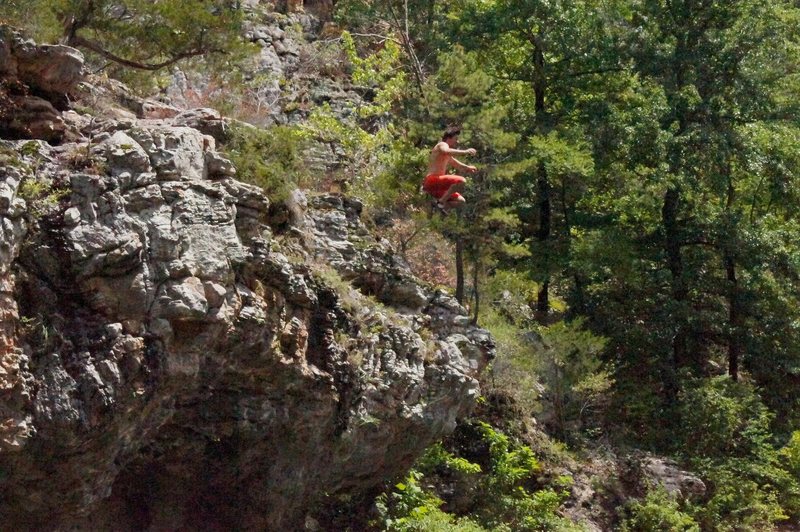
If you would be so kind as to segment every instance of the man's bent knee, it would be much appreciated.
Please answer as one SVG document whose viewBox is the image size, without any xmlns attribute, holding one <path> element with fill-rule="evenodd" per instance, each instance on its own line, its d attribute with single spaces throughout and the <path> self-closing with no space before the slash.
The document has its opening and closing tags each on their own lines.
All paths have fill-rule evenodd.
<svg viewBox="0 0 800 532">
<path fill-rule="evenodd" d="M 449 186 L 456 186 L 461 185 L 462 187 L 465 183 L 467 179 L 462 176 L 454 175 L 446 175 L 440 177 L 440 182 L 445 184 Z"/>
</svg>

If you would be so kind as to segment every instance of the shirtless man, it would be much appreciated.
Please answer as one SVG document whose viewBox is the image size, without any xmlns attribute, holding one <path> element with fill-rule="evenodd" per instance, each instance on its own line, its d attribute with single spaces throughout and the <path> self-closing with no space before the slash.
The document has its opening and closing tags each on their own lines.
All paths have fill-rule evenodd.
<svg viewBox="0 0 800 532">
<path fill-rule="evenodd" d="M 464 205 L 466 199 L 459 193 L 464 191 L 465 177 L 446 173 L 448 166 L 452 165 L 459 169 L 473 173 L 477 171 L 476 166 L 465 165 L 452 156 L 457 155 L 475 155 L 477 151 L 473 148 L 465 149 L 456 149 L 460 129 L 456 127 L 450 127 L 443 134 L 442 141 L 436 144 L 431 153 L 429 163 L 429 172 L 423 181 L 422 189 L 436 199 L 438 208 L 446 212 L 453 208 L 458 208 Z"/>
</svg>

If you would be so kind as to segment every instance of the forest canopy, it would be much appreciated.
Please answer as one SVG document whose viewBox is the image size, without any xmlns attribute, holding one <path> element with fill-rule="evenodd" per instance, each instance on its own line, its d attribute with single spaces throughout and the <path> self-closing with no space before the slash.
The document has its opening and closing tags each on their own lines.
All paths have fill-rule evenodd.
<svg viewBox="0 0 800 532">
<path fill-rule="evenodd" d="M 129 0 L 122 2 L 107 0 L 5 0 L 2 15 L 16 24 L 29 29 L 37 38 L 72 46 L 96 54 L 106 61 L 130 68 L 153 71 L 168 67 L 183 59 L 211 54 L 228 53 L 240 46 L 241 12 L 234 3 L 223 0 L 202 0 L 190 2 L 173 1 Z"/>
<path fill-rule="evenodd" d="M 519 396 L 532 385 L 524 375 L 536 375 L 547 391 L 538 397 L 552 430 L 570 442 L 599 432 L 659 452 L 679 454 L 717 487 L 706 508 L 692 515 L 705 530 L 739 526 L 755 530 L 797 515 L 798 478 L 780 450 L 800 426 L 800 195 L 800 113 L 800 9 L 796 2 L 733 0 L 583 0 L 408 1 L 372 2 L 342 0 L 337 11 L 354 33 L 376 33 L 383 19 L 405 47 L 406 89 L 394 99 L 391 123 L 402 144 L 387 147 L 387 160 L 397 164 L 374 182 L 380 202 L 406 212 L 436 133 L 452 123 L 463 125 L 461 145 L 478 148 L 480 173 L 467 182 L 467 205 L 457 218 L 441 221 L 442 230 L 456 245 L 459 274 L 455 293 L 474 309 L 479 323 L 491 324 L 505 351 L 494 369 Z M 548 349 L 530 349 L 507 328 L 536 329 Z M 500 299 L 507 304 L 501 313 L 477 304 Z M 374 53 L 363 38 L 361 54 Z"/>
</svg>

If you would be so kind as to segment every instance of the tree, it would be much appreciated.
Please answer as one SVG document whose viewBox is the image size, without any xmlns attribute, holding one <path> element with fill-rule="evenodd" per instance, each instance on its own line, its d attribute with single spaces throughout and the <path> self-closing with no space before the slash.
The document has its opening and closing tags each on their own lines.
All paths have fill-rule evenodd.
<svg viewBox="0 0 800 532">
<path fill-rule="evenodd" d="M 0 16 L 8 17 L 35 31 L 38 37 L 44 37 L 97 54 L 102 59 L 129 68 L 154 71 L 171 65 L 183 59 L 215 53 L 229 53 L 241 45 L 240 33 L 241 15 L 237 2 L 222 0 L 197 0 L 189 3 L 176 0 L 129 0 L 122 2 L 107 0 L 33 0 L 29 3 L 13 2 L 0 10 Z M 36 27 L 31 28 L 30 13 L 37 13 Z"/>
<path fill-rule="evenodd" d="M 489 71 L 500 80 L 506 81 L 508 95 L 513 101 L 515 123 L 524 139 L 517 154 L 517 160 L 526 160 L 534 164 L 521 164 L 518 182 L 520 197 L 535 197 L 534 205 L 519 204 L 521 220 L 528 229 L 523 236 L 532 240 L 534 254 L 540 253 L 547 259 L 540 261 L 535 273 L 540 286 L 536 310 L 544 317 L 550 309 L 550 283 L 561 262 L 552 251 L 558 245 L 554 242 L 570 236 L 566 231 L 569 205 L 558 205 L 559 200 L 568 198 L 564 185 L 575 175 L 560 174 L 552 175 L 553 166 L 547 164 L 539 148 L 559 138 L 575 139 L 582 134 L 571 119 L 583 94 L 588 91 L 601 91 L 605 75 L 621 71 L 614 25 L 608 23 L 618 8 L 614 3 L 574 0 L 563 0 L 555 2 L 502 0 L 495 2 L 466 2 L 456 34 L 463 38 L 468 48 L 480 50 Z"/>
<path fill-rule="evenodd" d="M 672 341 L 673 365 L 676 371 L 685 366 L 701 372 L 707 358 L 709 342 L 727 344 L 728 372 L 736 379 L 743 347 L 741 335 L 745 309 L 738 274 L 743 224 L 738 193 L 754 175 L 738 170 L 749 165 L 742 155 L 746 125 L 769 118 L 769 84 L 775 81 L 758 73 L 763 68 L 776 71 L 764 61 L 763 48 L 780 45 L 774 36 L 787 34 L 776 22 L 784 5 L 760 2 L 683 0 L 676 2 L 649 1 L 644 3 L 642 14 L 644 38 L 635 54 L 638 70 L 659 82 L 664 89 L 670 111 L 662 117 L 662 129 L 667 132 L 665 186 L 661 211 L 661 226 L 666 266 L 670 274 L 672 308 L 671 317 L 676 325 Z M 709 301 L 714 291 L 714 279 L 705 273 L 716 271 L 703 265 L 719 260 L 724 268 L 724 288 L 719 292 L 727 302 L 727 331 L 720 335 L 712 334 L 705 316 L 709 313 L 699 299 Z"/>
<path fill-rule="evenodd" d="M 455 46 L 452 51 L 440 56 L 437 70 L 427 78 L 423 92 L 426 96 L 405 109 L 410 123 L 425 120 L 427 128 L 413 132 L 418 143 L 427 155 L 432 145 L 446 125 L 459 124 L 463 126 L 460 143 L 477 149 L 479 173 L 467 177 L 466 206 L 456 214 L 438 224 L 443 233 L 454 242 L 456 250 L 456 297 L 462 303 L 466 302 L 466 278 L 471 264 L 473 320 L 477 321 L 477 309 L 480 305 L 479 282 L 484 270 L 503 252 L 504 238 L 517 221 L 510 215 L 507 194 L 508 183 L 495 173 L 495 168 L 516 146 L 519 136 L 507 129 L 509 108 L 496 96 L 497 83 L 481 66 L 475 54 L 467 53 L 461 46 Z M 418 170 L 418 175 L 424 175 L 423 167 Z"/>
<path fill-rule="evenodd" d="M 631 39 L 628 49 L 636 72 L 616 98 L 596 103 L 604 112 L 586 116 L 592 135 L 597 176 L 580 207 L 584 219 L 600 222 L 582 226 L 576 268 L 584 272 L 591 296 L 586 309 L 598 331 L 609 337 L 618 361 L 620 411 L 637 418 L 638 433 L 668 434 L 657 420 L 678 419 L 663 410 L 674 410 L 684 378 L 726 371 L 735 379 L 747 370 L 775 394 L 788 385 L 794 389 L 797 336 L 791 325 L 797 316 L 797 271 L 791 258 L 797 251 L 795 184 L 798 169 L 793 140 L 798 126 L 787 107 L 786 90 L 796 68 L 797 10 L 789 3 L 685 1 L 643 2 L 627 18 Z M 767 403 L 789 413 L 789 401 L 774 399 Z"/>
<path fill-rule="evenodd" d="M 442 10 L 435 0 L 393 0 L 377 2 L 366 0 L 346 0 L 338 2 L 335 19 L 348 25 L 357 34 L 385 39 L 394 36 L 403 49 L 406 66 L 413 78 L 417 89 L 421 90 L 432 65 L 426 65 L 425 57 L 435 57 L 437 47 L 438 35 L 435 29 L 440 18 L 436 16 Z M 391 29 L 392 36 L 384 34 L 387 23 Z"/>
</svg>

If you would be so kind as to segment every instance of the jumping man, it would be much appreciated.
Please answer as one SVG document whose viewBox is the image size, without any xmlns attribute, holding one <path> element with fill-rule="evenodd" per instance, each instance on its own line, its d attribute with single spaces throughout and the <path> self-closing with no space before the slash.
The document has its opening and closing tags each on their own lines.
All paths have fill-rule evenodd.
<svg viewBox="0 0 800 532">
<path fill-rule="evenodd" d="M 446 212 L 453 208 L 463 207 L 466 199 L 459 193 L 464 191 L 465 178 L 458 175 L 447 174 L 447 168 L 451 165 L 459 169 L 473 173 L 477 171 L 476 166 L 465 165 L 452 156 L 457 155 L 475 155 L 477 151 L 473 148 L 465 149 L 456 149 L 460 129 L 456 127 L 450 127 L 443 134 L 442 141 L 437 143 L 431 152 L 429 164 L 429 172 L 423 181 L 422 189 L 435 198 L 437 207 Z"/>
</svg>

